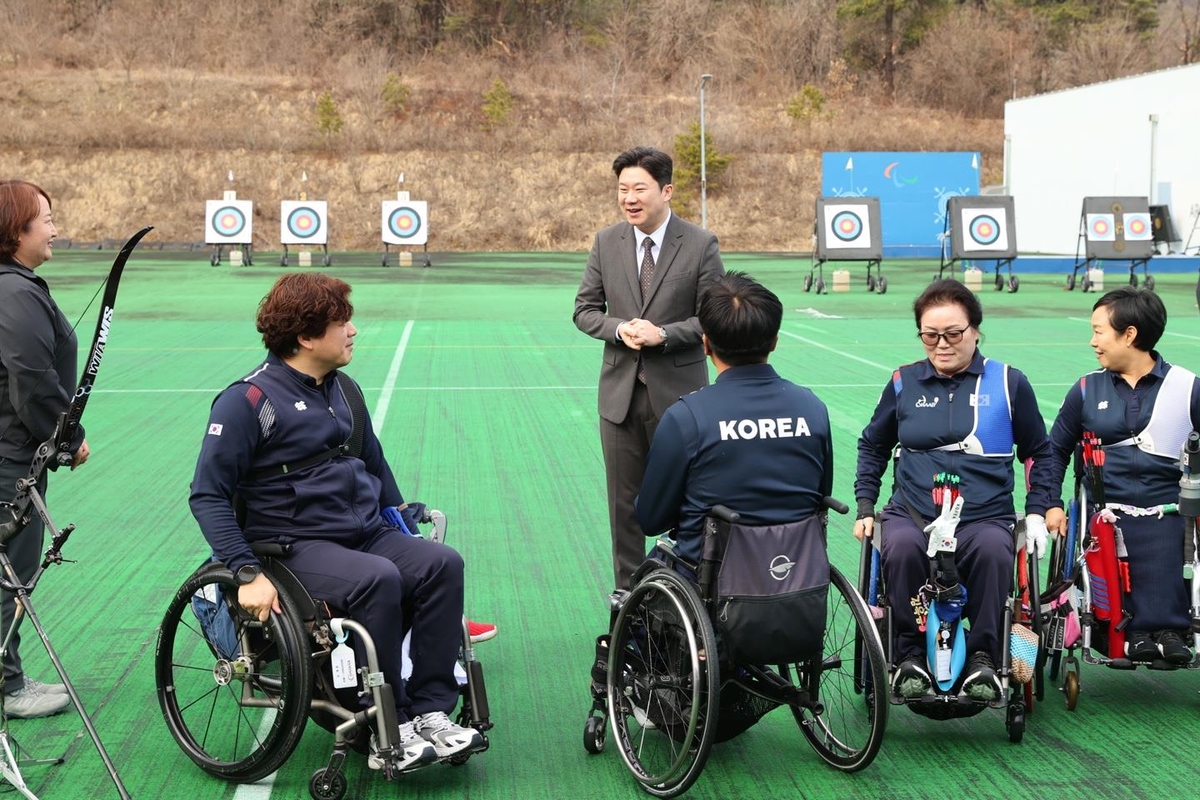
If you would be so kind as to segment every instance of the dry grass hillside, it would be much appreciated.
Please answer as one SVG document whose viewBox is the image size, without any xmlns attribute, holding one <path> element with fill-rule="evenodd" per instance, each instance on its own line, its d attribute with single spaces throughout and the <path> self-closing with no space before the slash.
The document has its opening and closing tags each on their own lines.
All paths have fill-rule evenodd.
<svg viewBox="0 0 1200 800">
<path fill-rule="evenodd" d="M 310 199 L 329 200 L 332 249 L 379 248 L 379 202 L 394 196 L 400 172 L 413 199 L 429 200 L 432 250 L 586 250 L 595 230 L 617 218 L 611 161 L 623 148 L 648 143 L 676 154 L 676 138 L 697 121 L 699 75 L 709 73 L 706 120 L 715 153 L 731 158 L 726 172 L 710 176 L 708 223 L 729 250 L 806 250 L 824 150 L 980 150 L 984 183 L 998 182 L 1002 171 L 1003 99 L 1152 69 L 1192 58 L 1200 22 L 1197 0 L 1160 3 L 1157 29 L 1140 32 L 1121 14 L 1055 29 L 1024 0 L 898 3 L 897 22 L 924 32 L 917 45 L 895 38 L 890 52 L 877 19 L 844 15 L 845 0 L 453 0 L 0 0 L 0 175 L 34 179 L 52 194 L 63 235 L 82 242 L 121 237 L 142 224 L 155 224 L 159 242 L 202 241 L 205 199 L 220 198 L 231 170 L 239 197 L 254 200 L 256 248 L 278 248 L 279 202 L 306 190 Z M 677 174 L 675 208 L 687 218 L 698 219 L 695 184 Z"/>
<path fill-rule="evenodd" d="M 407 111 L 400 117 L 373 115 L 349 99 L 341 105 L 345 125 L 336 136 L 322 137 L 314 118 L 320 80 L 261 75 L 233 76 L 200 72 L 46 68 L 9 72 L 0 87 L 5 124 L 0 135 L 0 174 L 38 181 L 53 195 L 61 235 L 85 242 L 119 237 L 143 224 L 155 224 L 157 237 L 174 243 L 203 240 L 204 199 L 220 198 L 232 170 L 238 197 L 255 200 L 255 248 L 278 248 L 279 202 L 306 190 L 309 198 L 330 201 L 331 249 L 378 249 L 380 201 L 394 196 L 399 172 L 413 198 L 430 201 L 431 250 L 586 250 L 596 229 L 617 219 L 611 161 L 618 151 L 639 143 L 673 150 L 673 138 L 699 117 L 696 94 L 637 97 L 634 86 L 620 93 L 575 91 L 556 85 L 555 76 L 533 74 L 508 82 L 514 101 L 509 120 L 488 130 L 482 108 L 491 77 L 482 66 L 433 65 L 405 77 L 412 89 Z M 996 179 L 1001 169 L 1002 121 L 967 119 L 846 98 L 832 119 L 803 124 L 786 116 L 781 99 L 743 96 L 714 81 L 706 90 L 706 120 L 716 151 L 733 159 L 719 182 L 710 184 L 707 220 L 730 250 L 802 250 L 808 247 L 820 177 L 820 154 L 824 149 L 977 150 L 984 154 L 984 181 Z M 446 89 L 442 70 L 458 73 L 453 83 L 471 84 L 462 71 L 479 71 L 475 89 Z M 698 219 L 698 209 L 684 199 L 680 213 Z"/>
</svg>

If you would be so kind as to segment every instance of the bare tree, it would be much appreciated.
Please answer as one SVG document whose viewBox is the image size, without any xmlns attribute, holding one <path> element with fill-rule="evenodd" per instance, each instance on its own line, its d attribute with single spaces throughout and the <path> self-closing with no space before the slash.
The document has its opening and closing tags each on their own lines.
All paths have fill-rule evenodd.
<svg viewBox="0 0 1200 800">
<path fill-rule="evenodd" d="M 1129 21 L 1118 17 L 1111 17 L 1102 21 L 1082 27 L 1063 53 L 1057 58 L 1059 82 L 1062 87 L 1071 87 L 1129 76 L 1154 68 L 1153 56 L 1144 42 L 1133 36 L 1128 35 Z"/>
<path fill-rule="evenodd" d="M 1187 65 L 1200 61 L 1200 0 L 1174 0 L 1165 5 L 1160 13 L 1160 23 L 1157 29 L 1158 46 L 1156 48 L 1160 54 L 1160 66 L 1169 66 L 1174 64 Z"/>
</svg>

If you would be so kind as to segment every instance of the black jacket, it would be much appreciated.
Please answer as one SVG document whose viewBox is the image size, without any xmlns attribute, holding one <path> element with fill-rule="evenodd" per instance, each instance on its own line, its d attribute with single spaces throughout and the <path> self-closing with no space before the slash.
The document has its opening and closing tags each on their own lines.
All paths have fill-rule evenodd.
<svg viewBox="0 0 1200 800">
<path fill-rule="evenodd" d="M 31 270 L 11 262 L 0 262 L 0 458 L 30 462 L 38 446 L 53 435 L 58 418 L 68 407 L 77 384 L 77 338 L 69 322 L 52 299 L 46 283 Z M 83 438 L 82 428 L 71 450 L 77 449 Z"/>
</svg>

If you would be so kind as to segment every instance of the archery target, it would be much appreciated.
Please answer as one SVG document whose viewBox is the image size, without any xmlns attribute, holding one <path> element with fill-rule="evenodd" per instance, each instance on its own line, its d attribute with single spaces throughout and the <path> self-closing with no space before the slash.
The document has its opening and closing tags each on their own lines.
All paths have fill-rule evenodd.
<svg viewBox="0 0 1200 800">
<path fill-rule="evenodd" d="M 882 251 L 879 197 L 818 197 L 816 204 L 816 246 L 815 255 L 818 260 L 874 260 L 882 257 Z"/>
<path fill-rule="evenodd" d="M 1104 242 L 1112 242 L 1116 241 L 1115 220 L 1115 214 L 1109 213 L 1105 214 L 1086 214 L 1086 236 L 1089 241 Z"/>
<path fill-rule="evenodd" d="M 1006 214 L 1000 213 L 1003 209 L 984 209 L 964 208 L 960 214 L 963 228 L 963 249 L 967 252 L 1008 251 L 1008 235 Z"/>
<path fill-rule="evenodd" d="M 207 200 L 206 205 L 205 244 L 252 244 L 252 200 Z"/>
<path fill-rule="evenodd" d="M 1126 212 L 1124 216 L 1124 237 L 1126 241 L 1151 241 L 1153 237 L 1153 231 L 1151 223 L 1151 215 L 1147 212 Z"/>
<path fill-rule="evenodd" d="M 328 243 L 327 213 L 328 201 L 282 201 L 280 220 L 280 244 L 314 244 L 323 245 Z"/>
<path fill-rule="evenodd" d="M 1015 229 L 1014 197 L 1006 195 L 972 196 L 958 195 L 947 198 L 945 221 L 948 230 L 951 258 L 955 260 L 966 258 L 1001 259 L 1011 259 L 1017 256 Z"/>
<path fill-rule="evenodd" d="M 384 201 L 382 205 L 382 239 L 385 243 L 401 245 L 422 245 L 428 242 L 428 203 L 424 201 Z"/>
<path fill-rule="evenodd" d="M 830 249 L 856 249 L 870 246 L 872 234 L 870 220 L 865 207 L 857 205 L 830 204 L 825 206 L 825 223 L 827 232 L 826 247 Z"/>
</svg>

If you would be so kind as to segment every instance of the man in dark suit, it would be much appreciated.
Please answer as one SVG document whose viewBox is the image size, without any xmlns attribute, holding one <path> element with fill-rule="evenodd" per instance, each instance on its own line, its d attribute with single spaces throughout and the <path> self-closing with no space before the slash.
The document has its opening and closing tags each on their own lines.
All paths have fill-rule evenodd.
<svg viewBox="0 0 1200 800">
<path fill-rule="evenodd" d="M 605 343 L 598 395 L 602 448 L 605 462 L 616 588 L 628 590 L 633 573 L 645 558 L 646 542 L 635 515 L 634 502 L 643 479 L 645 460 L 659 418 L 678 398 L 709 383 L 697 312 L 703 291 L 724 273 L 716 236 L 677 217 L 670 211 L 673 163 L 669 155 L 650 147 L 637 147 L 620 154 L 612 166 L 618 182 L 617 201 L 626 220 L 601 230 L 596 236 L 576 299 L 573 320 L 581 331 Z"/>
</svg>

